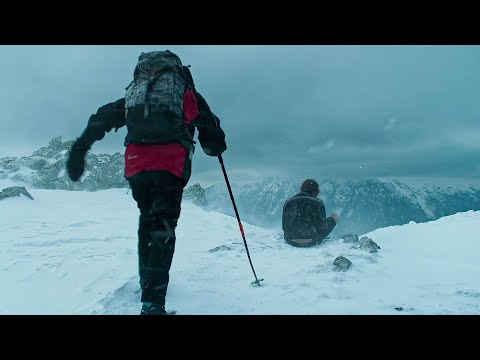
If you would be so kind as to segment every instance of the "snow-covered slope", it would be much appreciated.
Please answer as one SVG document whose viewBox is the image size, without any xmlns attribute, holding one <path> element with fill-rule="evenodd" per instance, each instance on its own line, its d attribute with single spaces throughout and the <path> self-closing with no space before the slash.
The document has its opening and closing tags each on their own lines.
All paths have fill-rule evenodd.
<svg viewBox="0 0 480 360">
<path fill-rule="evenodd" d="M 480 212 L 471 211 L 420 224 L 413 223 L 380 229 L 367 234 L 382 248 L 376 253 L 369 253 L 346 244 L 337 238 L 313 248 L 301 249 L 291 247 L 283 242 L 280 233 L 244 224 L 247 241 L 257 275 L 265 280 L 260 288 L 249 284 L 254 280 L 236 220 L 221 213 L 206 211 L 188 202 L 184 202 L 177 232 L 177 246 L 171 272 L 171 281 L 167 297 L 167 308 L 176 309 L 179 314 L 480 314 L 479 245 L 476 235 L 480 226 Z M 95 192 L 75 192 L 27 188 L 35 200 L 22 197 L 3 199 L 0 204 L 0 314 L 138 314 L 140 307 L 137 268 L 136 238 L 138 211 L 127 189 L 114 189 Z M 354 263 L 346 272 L 334 271 L 333 260 L 342 254 Z"/>
</svg>

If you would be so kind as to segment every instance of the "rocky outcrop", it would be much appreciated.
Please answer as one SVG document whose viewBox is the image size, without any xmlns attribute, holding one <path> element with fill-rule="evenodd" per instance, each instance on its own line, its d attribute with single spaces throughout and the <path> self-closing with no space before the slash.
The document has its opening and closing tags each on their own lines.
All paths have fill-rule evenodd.
<svg viewBox="0 0 480 360">
<path fill-rule="evenodd" d="M 34 200 L 34 199 L 31 195 L 26 189 L 25 187 L 14 186 L 12 187 L 8 187 L 4 189 L 0 192 L 0 200 L 11 197 L 15 197 L 23 195 L 28 198 L 32 200 Z"/>
<path fill-rule="evenodd" d="M 357 245 L 355 245 L 356 248 L 361 249 L 367 251 L 371 253 L 376 253 L 380 247 L 380 246 L 375 243 L 371 238 L 367 237 L 362 237 L 359 241 Z"/>
<path fill-rule="evenodd" d="M 334 269 L 337 271 L 346 271 L 351 267 L 352 263 L 350 260 L 343 256 L 339 256 L 333 261 Z"/>
<path fill-rule="evenodd" d="M 196 184 L 185 189 L 183 197 L 185 200 L 189 200 L 191 201 L 196 205 L 202 207 L 207 207 L 208 203 L 206 198 L 205 191 L 198 182 L 197 184 Z"/>
<path fill-rule="evenodd" d="M 122 154 L 116 153 L 112 155 L 104 154 L 94 154 L 89 152 L 86 157 L 86 165 L 85 172 L 79 182 L 73 182 L 69 179 L 65 169 L 65 166 L 68 154 L 73 143 L 73 140 L 62 142 L 61 137 L 56 137 L 50 141 L 47 146 L 33 152 L 32 156 L 28 157 L 15 158 L 11 157 L 0 159 L 0 179 L 7 178 L 17 183 L 43 189 L 80 190 L 86 190 L 91 191 L 114 188 L 125 188 L 129 186 L 124 176 L 124 158 Z"/>
<path fill-rule="evenodd" d="M 343 243 L 354 243 L 354 244 L 359 242 L 359 238 L 357 234 L 350 233 L 348 234 L 347 234 L 340 236 L 340 239 L 343 239 Z"/>
</svg>

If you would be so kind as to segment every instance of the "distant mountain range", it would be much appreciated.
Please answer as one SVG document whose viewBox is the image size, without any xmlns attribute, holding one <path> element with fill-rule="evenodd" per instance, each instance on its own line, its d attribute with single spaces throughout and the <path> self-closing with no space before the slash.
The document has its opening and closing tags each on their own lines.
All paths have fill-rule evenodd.
<svg viewBox="0 0 480 360">
<path fill-rule="evenodd" d="M 332 234 L 342 235 L 347 232 L 362 234 L 378 228 L 415 222 L 425 222 L 449 215 L 470 210 L 480 210 L 480 181 L 475 182 L 440 180 L 393 179 L 369 178 L 368 179 L 346 180 L 317 179 L 321 189 L 320 198 L 324 201 L 328 215 L 336 211 L 342 218 Z M 262 227 L 277 228 L 281 227 L 283 205 L 286 199 L 298 193 L 303 179 L 275 177 L 266 179 L 260 183 L 245 185 L 234 189 L 235 200 L 242 220 Z M 218 184 L 205 189 L 206 202 L 211 210 L 219 211 L 233 216 L 234 212 L 225 184 Z"/>
<path fill-rule="evenodd" d="M 342 235 L 347 232 L 362 234 L 380 227 L 405 224 L 411 221 L 418 222 L 425 222 L 449 215 L 470 210 L 480 210 L 480 180 L 463 181 L 443 179 L 417 179 L 368 178 L 364 179 L 318 179 L 321 190 L 320 198 L 325 202 L 327 213 L 338 212 L 342 219 L 332 234 Z M 124 177 L 124 155 L 118 152 L 112 155 L 87 153 L 86 171 L 80 182 L 76 183 L 69 180 L 65 170 L 66 155 L 73 141 L 62 142 L 61 137 L 56 137 L 50 141 L 48 145 L 36 151 L 30 156 L 17 158 L 13 157 L 0 158 L 0 181 L 22 186 L 26 185 L 44 189 L 81 190 L 93 191 L 114 188 L 128 188 L 128 183 Z M 274 177 L 265 179 L 261 182 L 240 186 L 232 185 L 237 206 L 242 220 L 255 225 L 270 228 L 280 228 L 282 211 L 285 200 L 299 192 L 300 184 L 304 179 Z M 224 182 L 203 189 L 198 183 L 185 189 L 184 198 L 212 211 L 217 211 L 234 216 L 234 212 L 228 192 Z"/>
</svg>

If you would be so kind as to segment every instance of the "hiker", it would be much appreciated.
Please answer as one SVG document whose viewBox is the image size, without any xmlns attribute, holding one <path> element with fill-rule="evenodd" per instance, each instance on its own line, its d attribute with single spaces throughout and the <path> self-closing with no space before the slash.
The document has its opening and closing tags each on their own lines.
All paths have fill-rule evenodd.
<svg viewBox="0 0 480 360">
<path fill-rule="evenodd" d="M 338 222 L 339 218 L 338 214 L 334 213 L 326 219 L 326 213 L 325 206 L 322 200 L 317 198 L 320 192 L 318 183 L 312 179 L 308 179 L 304 181 L 298 194 L 286 200 L 283 208 L 282 221 L 282 226 L 284 233 L 284 238 L 287 243 L 296 247 L 310 247 L 321 243 L 332 231 Z"/>
<path fill-rule="evenodd" d="M 199 131 L 198 139 L 204 152 L 211 156 L 219 156 L 226 150 L 225 135 L 221 127 L 219 118 L 213 114 L 204 98 L 196 91 L 193 79 L 188 67 L 183 66 L 179 57 L 175 54 L 167 50 L 143 53 L 139 56 L 132 83 L 127 87 L 125 97 L 101 107 L 91 116 L 83 133 L 72 145 L 67 162 L 67 170 L 71 181 L 79 181 L 85 169 L 85 156 L 95 141 L 101 140 L 108 131 L 127 125 L 127 134 L 125 140 L 125 176 L 131 188 L 133 197 L 140 211 L 138 235 L 138 252 L 142 307 L 140 315 L 163 315 L 167 313 L 165 309 L 165 299 L 169 282 L 169 272 L 174 254 L 176 238 L 175 231 L 180 214 L 183 191 L 189 180 L 191 173 L 191 164 L 195 143 L 193 139 L 196 127 Z"/>
</svg>

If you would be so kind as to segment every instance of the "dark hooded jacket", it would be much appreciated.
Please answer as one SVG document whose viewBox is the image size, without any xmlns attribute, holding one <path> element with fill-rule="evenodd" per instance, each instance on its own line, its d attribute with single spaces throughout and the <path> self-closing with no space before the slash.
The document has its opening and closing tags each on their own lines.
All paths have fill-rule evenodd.
<svg viewBox="0 0 480 360">
<path fill-rule="evenodd" d="M 282 225 L 285 240 L 290 243 L 294 239 L 312 239 L 311 243 L 317 243 L 324 239 L 333 229 L 336 224 L 334 217 L 326 217 L 325 205 L 323 201 L 306 192 L 300 192 L 300 193 L 288 199 L 285 203 L 283 208 Z"/>
<path fill-rule="evenodd" d="M 177 142 L 162 144 L 144 144 L 137 142 L 127 133 L 125 143 L 126 147 L 125 156 L 125 177 L 128 178 L 142 171 L 152 171 L 167 170 L 187 183 L 191 174 L 191 163 L 194 150 L 193 138 L 195 133 L 195 128 L 199 130 L 198 139 L 203 150 L 207 155 L 214 156 L 221 155 L 226 149 L 225 134 L 220 126 L 220 120 L 210 109 L 206 101 L 198 92 L 186 92 L 184 103 L 186 118 L 187 133 L 190 138 L 189 147 Z M 81 137 L 86 143 L 92 143 L 103 138 L 106 132 L 126 126 L 125 111 L 125 99 L 123 98 L 99 108 L 96 114 L 92 115 L 84 132 Z"/>
</svg>

